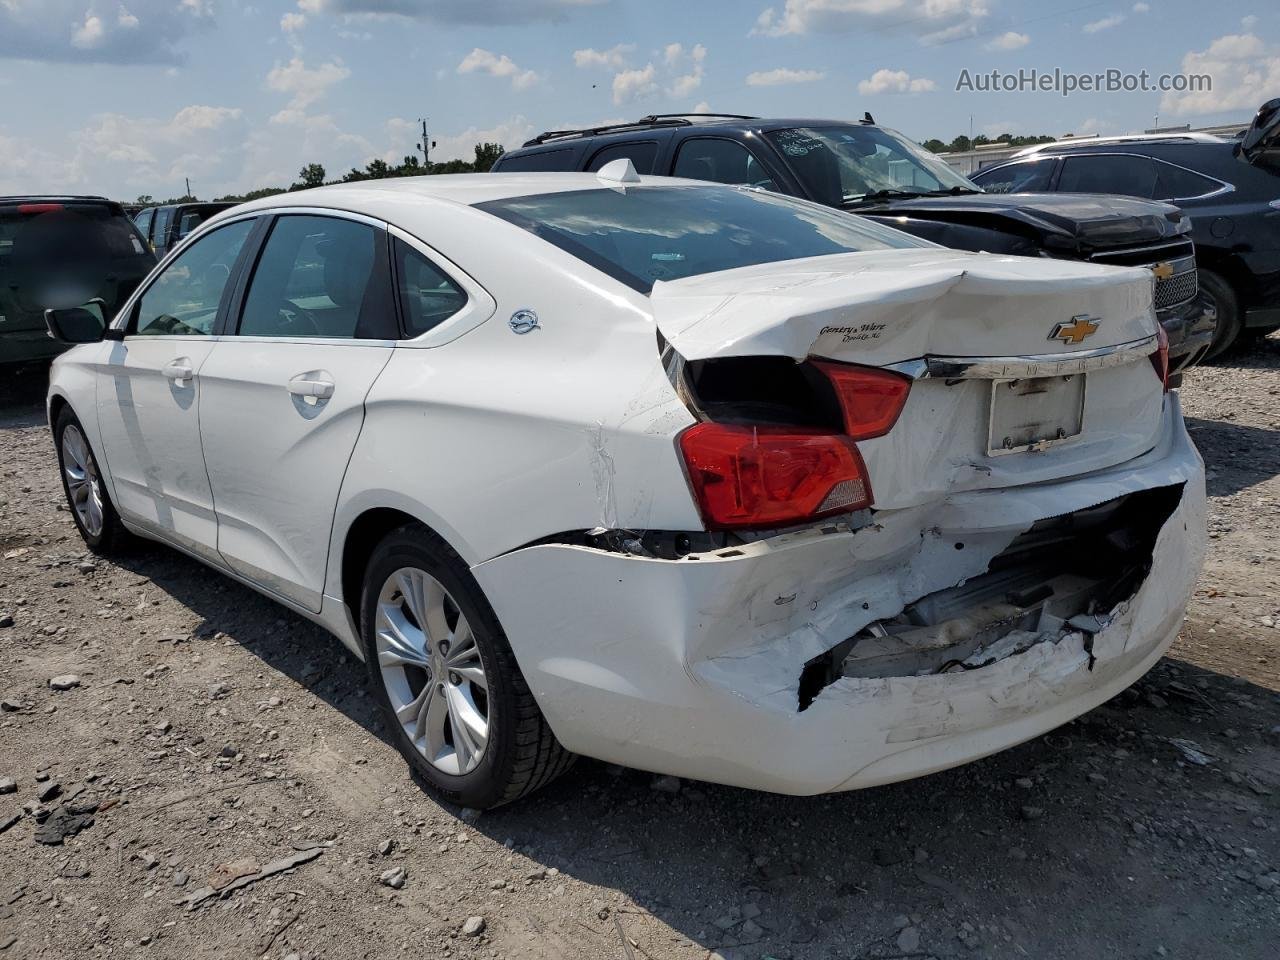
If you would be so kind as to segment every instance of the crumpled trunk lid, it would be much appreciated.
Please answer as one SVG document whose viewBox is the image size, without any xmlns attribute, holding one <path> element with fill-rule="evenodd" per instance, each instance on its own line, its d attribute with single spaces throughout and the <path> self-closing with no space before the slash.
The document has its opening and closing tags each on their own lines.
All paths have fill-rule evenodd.
<svg viewBox="0 0 1280 960">
<path fill-rule="evenodd" d="M 656 284 L 651 296 L 656 322 L 664 338 L 686 362 L 730 357 L 783 356 L 802 363 L 812 357 L 892 369 L 915 378 L 898 420 L 886 435 L 859 442 L 877 509 L 897 509 L 930 502 L 954 492 L 1047 482 L 1104 469 L 1140 456 L 1158 442 L 1164 389 L 1148 358 L 1156 349 L 1151 272 L 1140 269 L 924 249 L 863 253 L 770 264 Z"/>
<path fill-rule="evenodd" d="M 858 253 L 762 265 L 655 284 L 651 296 L 656 322 L 663 335 L 686 360 L 718 356 L 781 355 L 801 360 L 811 356 L 881 366 L 934 354 L 952 356 L 1013 356 L 1059 354 L 1136 341 L 1155 333 L 1151 274 L 1147 270 L 1104 267 L 1077 262 L 997 256 L 939 249 Z M 1099 326 L 1076 343 L 1049 339 L 1056 326 L 1086 314 Z"/>
</svg>

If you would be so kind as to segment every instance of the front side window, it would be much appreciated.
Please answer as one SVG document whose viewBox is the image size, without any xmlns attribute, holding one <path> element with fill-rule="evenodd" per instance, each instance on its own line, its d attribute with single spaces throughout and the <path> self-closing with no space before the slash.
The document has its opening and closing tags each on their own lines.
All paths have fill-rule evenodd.
<svg viewBox="0 0 1280 960">
<path fill-rule="evenodd" d="M 327 216 L 287 215 L 277 219 L 259 257 L 244 303 L 237 333 L 242 336 L 382 339 L 394 336 L 394 316 L 390 302 L 385 253 L 385 234 L 366 224 Z"/>
<path fill-rule="evenodd" d="M 417 251 L 397 238 L 394 243 L 399 289 L 407 337 L 413 338 L 427 332 L 458 312 L 467 302 L 467 294 L 438 267 Z"/>
<path fill-rule="evenodd" d="M 253 227 L 254 220 L 242 220 L 217 229 L 199 239 L 170 263 L 148 288 L 136 305 L 129 333 L 141 336 L 207 336 L 212 334 L 219 308 L 238 257 Z"/>
<path fill-rule="evenodd" d="M 156 209 L 156 213 L 151 235 L 152 246 L 156 248 L 166 246 L 169 240 L 168 234 L 174 211 L 172 207 L 161 207 Z"/>
<path fill-rule="evenodd" d="M 1008 164 L 979 172 L 974 179 L 986 192 L 1001 194 L 1048 191 L 1056 159 L 1052 158 L 1041 158 L 1021 162 Z"/>
<path fill-rule="evenodd" d="M 1065 192 L 1112 194 L 1150 199 L 1155 195 L 1156 175 L 1153 162 L 1150 158 L 1130 155 L 1094 155 L 1065 158 L 1059 180 L 1058 190 Z"/>
<path fill-rule="evenodd" d="M 705 138 L 691 138 L 682 143 L 678 152 L 672 174 L 674 176 L 734 185 L 748 185 L 776 191 L 776 184 L 751 152 L 742 144 L 729 140 Z"/>
<path fill-rule="evenodd" d="M 608 163 L 620 159 L 630 159 L 637 173 L 644 175 L 653 174 L 658 152 L 658 144 L 654 141 L 635 141 L 607 146 L 601 149 L 594 155 L 586 168 L 587 172 L 596 172 Z"/>
<path fill-rule="evenodd" d="M 860 218 L 763 191 L 709 186 L 645 186 L 619 190 L 603 188 L 514 198 L 477 204 L 478 208 L 513 223 L 642 293 L 648 293 L 655 283 L 758 264 L 861 251 L 934 246 L 927 242 Z"/>
<path fill-rule="evenodd" d="M 150 231 L 154 214 L 154 208 L 149 208 L 140 212 L 136 217 L 135 222 L 140 232 L 144 238 L 150 238 Z"/>
<path fill-rule="evenodd" d="M 890 197 L 955 192 L 977 192 L 977 188 L 942 160 L 893 131 L 878 127 L 846 124 L 820 127 L 791 128 L 771 131 L 765 134 L 817 202 L 834 206 Z"/>
</svg>

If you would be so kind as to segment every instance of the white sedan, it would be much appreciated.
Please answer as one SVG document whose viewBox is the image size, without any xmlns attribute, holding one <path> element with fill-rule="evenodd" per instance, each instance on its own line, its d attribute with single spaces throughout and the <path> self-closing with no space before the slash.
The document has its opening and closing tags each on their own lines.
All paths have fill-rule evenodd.
<svg viewBox="0 0 1280 960">
<path fill-rule="evenodd" d="M 108 554 L 130 533 L 165 542 L 323 625 L 365 661 L 401 752 L 446 797 L 479 808 L 511 801 L 549 782 L 579 754 L 658 772 L 799 795 L 864 787 L 948 768 L 1034 737 L 1105 701 L 1149 670 L 1175 637 L 1205 549 L 1203 468 L 1166 381 L 1148 271 L 952 251 L 823 207 L 750 189 L 636 176 L 623 160 L 597 173 L 423 177 L 320 188 L 240 205 L 208 222 L 156 268 L 106 329 L 90 308 L 50 313 L 50 333 L 79 344 L 53 365 L 47 408 L 73 517 L 90 548 Z"/>
</svg>

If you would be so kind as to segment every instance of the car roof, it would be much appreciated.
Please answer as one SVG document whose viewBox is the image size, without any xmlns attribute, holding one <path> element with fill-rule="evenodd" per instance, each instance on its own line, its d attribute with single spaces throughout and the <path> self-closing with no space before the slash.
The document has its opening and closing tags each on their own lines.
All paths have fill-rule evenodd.
<svg viewBox="0 0 1280 960">
<path fill-rule="evenodd" d="M 1217 145 L 1229 144 L 1234 141 L 1211 134 L 1186 132 L 1180 133 L 1141 135 L 1125 135 L 1102 137 L 1074 138 L 1029 146 L 1014 154 L 1014 158 L 1019 159 L 1043 153 L 1062 153 L 1093 148 L 1113 148 L 1119 146 L 1178 145 L 1204 144 Z"/>
<path fill-rule="evenodd" d="M 471 206 L 491 201 L 534 195 L 593 189 L 613 189 L 622 185 L 601 178 L 595 173 L 550 172 L 528 173 L 509 173 L 495 172 L 434 175 L 361 181 L 324 186 L 266 197 L 237 205 L 234 209 L 235 216 L 248 211 L 303 207 L 312 207 L 347 210 L 354 212 L 372 212 L 373 208 L 386 209 L 399 205 L 406 207 L 432 201 Z M 663 177 L 644 176 L 624 186 L 673 186 L 706 187 L 711 185 L 702 181 Z"/>
<path fill-rule="evenodd" d="M 638 121 L 578 129 L 553 130 L 547 131 L 528 141 L 517 150 L 507 151 L 512 155 L 552 148 L 568 144 L 603 139 L 633 138 L 644 133 L 677 130 L 694 135 L 703 130 L 738 131 L 759 131 L 763 132 L 800 127 L 819 127 L 842 126 L 879 127 L 859 120 L 841 120 L 797 117 L 791 118 L 764 118 L 729 115 L 709 115 L 685 114 L 643 118 Z"/>
</svg>

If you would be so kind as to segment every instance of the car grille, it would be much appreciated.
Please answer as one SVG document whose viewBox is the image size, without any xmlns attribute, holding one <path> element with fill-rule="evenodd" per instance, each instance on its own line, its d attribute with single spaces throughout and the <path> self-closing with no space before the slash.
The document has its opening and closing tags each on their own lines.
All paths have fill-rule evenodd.
<svg viewBox="0 0 1280 960">
<path fill-rule="evenodd" d="M 1172 269 L 1172 274 L 1165 278 L 1157 278 L 1154 293 L 1154 304 L 1157 311 L 1167 310 L 1190 301 L 1198 292 L 1198 278 L 1195 266 L 1194 245 L 1188 238 L 1162 243 L 1130 248 L 1109 249 L 1095 253 L 1090 258 L 1091 262 L 1125 266 L 1139 266 L 1154 270 L 1158 266 L 1164 264 Z"/>
</svg>

